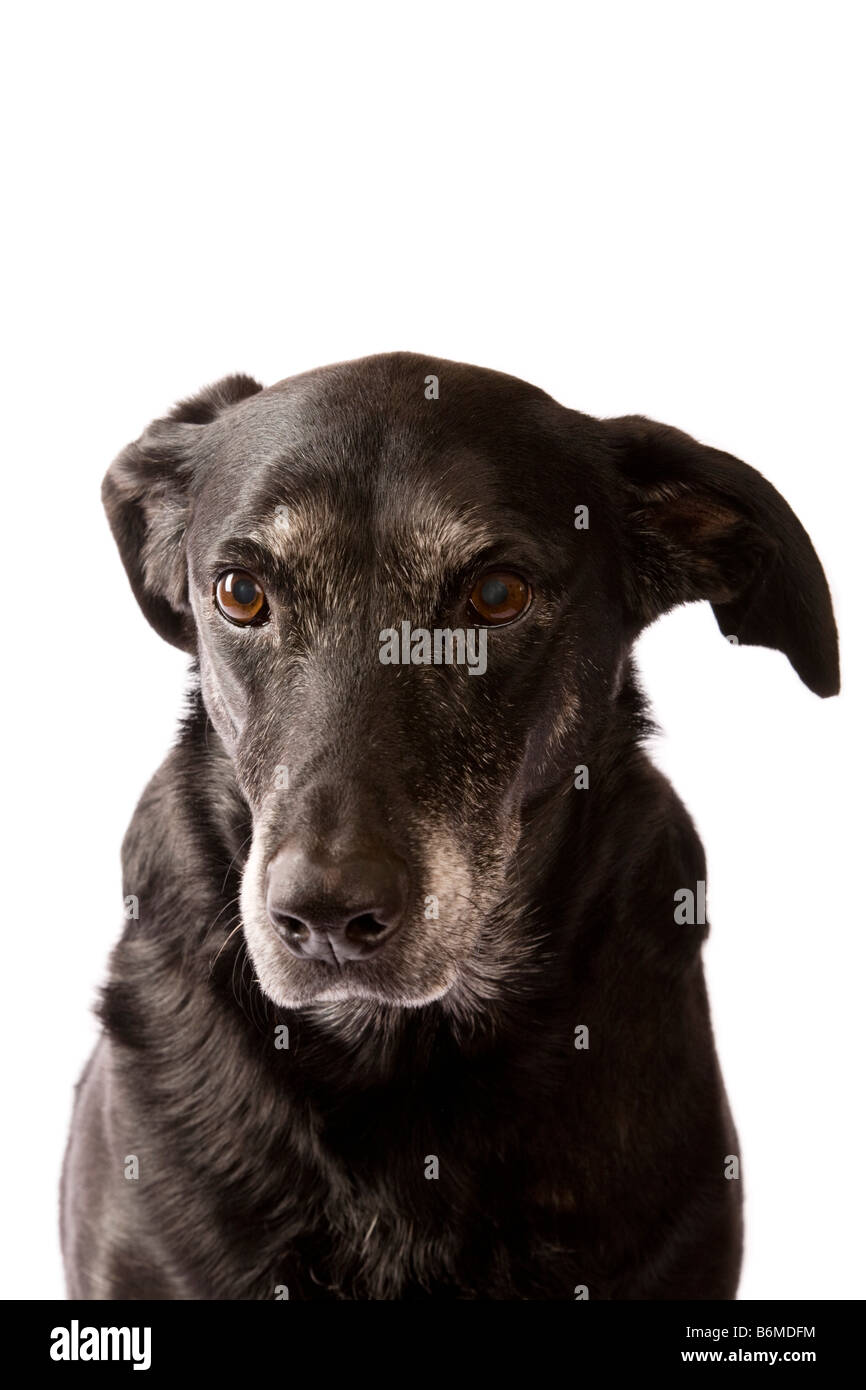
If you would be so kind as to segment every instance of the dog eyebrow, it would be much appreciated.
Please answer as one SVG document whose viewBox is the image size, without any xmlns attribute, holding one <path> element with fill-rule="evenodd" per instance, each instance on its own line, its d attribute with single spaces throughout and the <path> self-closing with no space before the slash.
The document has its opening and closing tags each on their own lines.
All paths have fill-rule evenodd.
<svg viewBox="0 0 866 1390">
<path fill-rule="evenodd" d="M 279 558 L 255 537 L 231 537 L 215 544 L 211 549 L 213 559 L 209 567 L 215 572 L 232 566 L 249 570 L 258 576 L 275 576 L 279 569 Z"/>
<path fill-rule="evenodd" d="M 517 516 L 499 507 L 494 515 L 487 515 L 477 504 L 461 510 L 438 497 L 420 495 L 405 507 L 387 511 L 381 504 L 366 514 L 370 541 L 378 563 L 399 576 L 419 564 L 459 575 L 483 563 L 498 563 L 545 572 L 546 549 Z M 270 515 L 245 524 L 246 534 L 228 536 L 209 547 L 212 574 L 235 564 L 273 583 L 287 582 L 299 564 L 303 566 L 329 552 L 328 538 L 332 535 L 336 517 L 351 523 L 351 514 L 345 513 L 345 498 L 300 496 L 274 509 Z"/>
<path fill-rule="evenodd" d="M 287 558 L 290 548 L 294 549 L 307 545 L 317 546 L 322 533 L 326 532 L 333 519 L 332 515 L 339 502 L 339 497 L 318 499 L 303 495 L 274 506 L 271 515 L 255 523 L 251 539 L 257 543 L 263 543 L 281 558 Z"/>
<path fill-rule="evenodd" d="M 524 519 L 502 504 L 487 508 L 474 503 L 464 507 L 422 495 L 405 514 L 394 517 L 383 531 L 382 538 L 416 554 L 433 554 L 449 568 L 458 571 L 483 559 L 530 563 L 543 568 L 547 551 L 541 542 L 526 525 Z"/>
<path fill-rule="evenodd" d="M 434 554 L 446 563 L 458 567 L 469 557 L 496 545 L 501 538 L 497 529 L 478 513 L 462 515 L 437 501 L 412 508 L 410 502 L 394 501 L 392 511 L 380 497 L 365 513 L 371 542 L 381 554 L 394 548 L 408 555 Z M 303 498 L 277 509 L 272 517 L 254 525 L 249 536 L 232 543 L 239 557 L 249 554 L 265 563 L 294 565 L 299 559 L 318 556 L 332 534 L 337 520 L 352 528 L 352 514 L 344 497 Z"/>
<path fill-rule="evenodd" d="M 416 563 L 426 555 L 448 572 L 459 574 L 482 565 L 507 564 L 535 571 L 544 570 L 544 556 L 531 534 L 507 528 L 482 528 L 457 522 L 446 528 L 409 523 L 394 528 L 386 539 L 392 543 L 379 546 L 378 561 L 388 569 L 394 568 L 405 575 L 407 556 L 413 556 Z M 262 542 L 259 536 L 233 536 L 214 544 L 210 549 L 211 558 L 207 566 L 214 578 L 219 571 L 234 567 L 248 570 L 261 579 L 274 583 L 284 583 L 297 563 L 309 557 L 308 547 L 300 544 L 291 552 L 285 547 L 272 548 Z"/>
<path fill-rule="evenodd" d="M 449 523 L 427 526 L 411 526 L 406 534 L 411 537 L 419 552 L 430 547 L 453 571 L 460 571 L 483 563 L 524 566 L 544 571 L 549 556 L 532 532 L 503 520 L 501 525 L 492 521 L 479 525 L 473 519 L 467 523 L 455 518 Z"/>
</svg>

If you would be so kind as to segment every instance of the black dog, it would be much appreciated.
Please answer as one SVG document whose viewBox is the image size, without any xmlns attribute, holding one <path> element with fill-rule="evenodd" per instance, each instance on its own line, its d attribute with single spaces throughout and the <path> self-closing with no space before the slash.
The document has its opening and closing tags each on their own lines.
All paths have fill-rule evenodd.
<svg viewBox="0 0 866 1390">
<path fill-rule="evenodd" d="M 105 1031 L 80 1084 L 63 1181 L 63 1240 L 70 1295 L 83 1298 L 350 1299 L 732 1299 L 742 1246 L 737 1144 L 715 1055 L 702 970 L 704 855 L 687 812 L 641 748 L 648 726 L 629 653 L 639 630 L 677 603 L 709 599 L 725 636 L 782 650 L 806 684 L 823 697 L 838 691 L 837 639 L 825 576 L 804 529 L 772 486 L 743 462 L 639 416 L 600 421 L 564 408 L 521 380 L 402 352 L 313 371 L 266 389 L 233 375 L 178 406 L 120 455 L 105 478 L 104 501 L 134 593 L 157 632 L 194 656 L 197 685 L 177 744 L 143 795 L 123 847 L 128 925 L 114 953 L 100 1011 Z"/>
</svg>

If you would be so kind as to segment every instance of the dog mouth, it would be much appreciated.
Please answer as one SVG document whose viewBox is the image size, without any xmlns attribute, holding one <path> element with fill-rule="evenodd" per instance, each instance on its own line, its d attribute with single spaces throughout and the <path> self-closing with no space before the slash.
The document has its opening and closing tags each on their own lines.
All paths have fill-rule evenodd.
<svg viewBox="0 0 866 1390">
<path fill-rule="evenodd" d="M 247 947 L 252 958 L 258 985 L 271 1001 L 281 1007 L 297 1008 L 312 1004 L 362 1000 L 406 1008 L 417 1008 L 444 998 L 456 983 L 459 972 L 450 962 L 442 962 L 431 971 L 429 957 L 420 968 L 402 952 L 389 952 L 387 946 L 373 958 L 337 959 L 303 958 L 291 951 L 267 921 L 258 918 L 252 922 L 243 920 Z"/>
<path fill-rule="evenodd" d="M 336 968 L 317 962 L 303 962 L 301 970 L 280 971 L 277 979 L 271 974 L 267 983 L 259 977 L 260 984 L 275 1003 L 295 1008 L 314 1003 L 333 1003 L 357 1000 L 365 1000 L 380 1004 L 404 1008 L 419 1008 L 444 998 L 456 984 L 457 972 L 448 972 L 443 979 L 407 982 L 399 971 L 389 970 L 385 962 L 379 962 L 375 968 L 350 961 Z"/>
</svg>

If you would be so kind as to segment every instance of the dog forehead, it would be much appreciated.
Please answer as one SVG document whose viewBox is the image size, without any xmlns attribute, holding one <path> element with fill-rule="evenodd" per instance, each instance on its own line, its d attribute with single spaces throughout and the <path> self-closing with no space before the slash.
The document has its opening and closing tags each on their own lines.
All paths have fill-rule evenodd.
<svg viewBox="0 0 866 1390">
<path fill-rule="evenodd" d="M 575 418 L 544 393 L 516 379 L 483 369 L 407 354 L 391 354 L 318 370 L 279 383 L 242 402 L 212 427 L 208 461 L 200 476 L 194 530 L 209 541 L 231 534 L 248 537 L 280 561 L 293 564 L 357 546 L 382 557 L 435 555 L 443 568 L 459 565 L 514 531 L 550 532 L 550 517 L 570 526 L 567 507 L 572 491 L 572 464 L 563 469 L 563 417 Z"/>
<path fill-rule="evenodd" d="M 235 530 L 285 560 L 318 555 L 323 547 L 358 539 L 378 549 L 433 549 L 449 562 L 493 544 L 511 513 L 519 520 L 521 504 L 509 487 L 501 452 L 488 455 L 483 449 L 406 427 L 405 419 L 360 412 L 347 429 L 331 418 L 300 431 L 293 420 L 287 430 L 254 431 L 251 437 L 235 429 L 226 448 L 211 462 L 196 502 L 196 532 L 212 537 Z"/>
</svg>

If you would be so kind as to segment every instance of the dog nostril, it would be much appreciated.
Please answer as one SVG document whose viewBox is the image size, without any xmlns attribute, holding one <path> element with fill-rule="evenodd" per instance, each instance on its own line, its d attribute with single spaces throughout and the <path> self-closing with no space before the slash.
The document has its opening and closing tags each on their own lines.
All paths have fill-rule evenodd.
<svg viewBox="0 0 866 1390">
<path fill-rule="evenodd" d="M 297 943 L 301 942 L 307 939 L 309 935 L 309 930 L 306 924 L 300 919 L 284 913 L 277 909 L 271 908 L 270 913 L 271 919 L 281 935 L 285 938 Z"/>
<path fill-rule="evenodd" d="M 372 943 L 380 936 L 388 931 L 388 927 L 376 919 L 373 915 L 368 913 L 355 917 L 348 922 L 345 929 L 346 937 L 357 944 L 365 944 Z"/>
</svg>

